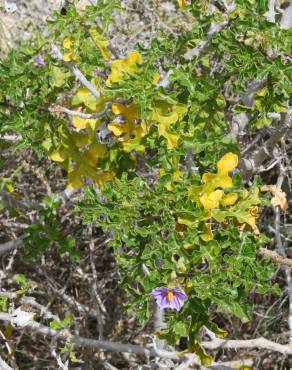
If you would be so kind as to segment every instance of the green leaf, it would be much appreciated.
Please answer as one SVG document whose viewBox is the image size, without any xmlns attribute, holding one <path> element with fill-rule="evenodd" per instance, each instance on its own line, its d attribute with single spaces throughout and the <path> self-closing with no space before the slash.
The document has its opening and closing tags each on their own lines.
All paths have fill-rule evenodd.
<svg viewBox="0 0 292 370">
<path fill-rule="evenodd" d="M 50 322 L 50 328 L 57 330 L 60 330 L 70 326 L 70 325 L 73 321 L 74 317 L 71 315 L 69 315 L 65 317 L 64 320 L 60 321 L 54 320 Z"/>
</svg>

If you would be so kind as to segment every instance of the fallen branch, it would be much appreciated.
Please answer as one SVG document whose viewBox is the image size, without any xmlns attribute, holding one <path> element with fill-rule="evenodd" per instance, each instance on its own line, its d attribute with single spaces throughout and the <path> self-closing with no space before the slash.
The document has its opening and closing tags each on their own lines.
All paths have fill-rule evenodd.
<svg viewBox="0 0 292 370">
<path fill-rule="evenodd" d="M 4 190 L 0 190 L 0 201 L 3 203 L 5 207 L 10 208 L 18 208 L 28 210 L 33 209 L 37 210 L 41 208 L 38 202 L 33 201 L 25 199 L 18 199 L 9 192 Z"/>
<path fill-rule="evenodd" d="M 129 344 L 125 344 L 116 342 L 104 341 L 91 339 L 79 336 L 80 335 L 72 335 L 68 330 L 64 330 L 58 331 L 38 323 L 38 322 L 32 320 L 26 323 L 25 327 L 31 329 L 38 334 L 41 334 L 52 337 L 58 337 L 58 339 L 68 340 L 73 343 L 78 347 L 88 347 L 102 350 L 106 350 L 116 352 L 125 352 L 152 357 L 158 357 L 171 359 L 176 360 L 182 360 L 185 358 L 183 356 L 179 356 L 174 352 L 165 351 L 152 348 L 149 349 L 138 345 Z M 8 313 L 0 312 L 0 320 L 12 323 L 13 321 L 13 316 Z M 18 329 L 21 327 L 16 327 L 14 328 Z"/>
<path fill-rule="evenodd" d="M 255 348 L 268 350 L 281 353 L 285 355 L 292 355 L 292 346 L 289 344 L 285 344 L 285 345 L 273 342 L 262 337 L 259 338 L 246 340 L 228 340 L 220 339 L 216 338 L 211 341 L 207 342 L 202 342 L 203 347 L 210 350 L 215 350 L 220 348 L 232 349 Z"/>
<path fill-rule="evenodd" d="M 11 251 L 12 250 L 22 245 L 23 243 L 23 238 L 25 237 L 21 237 L 4 243 L 2 244 L 0 244 L 0 255 Z"/>
<path fill-rule="evenodd" d="M 72 334 L 67 330 L 57 331 L 32 320 L 28 320 L 24 326 L 31 329 L 38 334 L 41 334 L 72 342 L 79 347 L 86 347 L 117 352 L 125 352 L 152 357 L 166 358 L 178 361 L 183 361 L 186 356 L 180 356 L 173 352 L 151 348 L 147 348 L 137 345 L 91 339 Z M 213 350 L 221 348 L 231 349 L 252 348 L 264 349 L 281 353 L 285 355 L 292 355 L 292 347 L 289 343 L 285 345 L 273 342 L 262 337 L 254 339 L 246 340 L 228 340 L 213 338 L 211 341 L 201 342 L 205 349 Z M 14 319 L 12 314 L 0 312 L 0 320 L 12 323 Z M 18 329 L 22 327 L 17 326 L 14 328 Z"/>
</svg>

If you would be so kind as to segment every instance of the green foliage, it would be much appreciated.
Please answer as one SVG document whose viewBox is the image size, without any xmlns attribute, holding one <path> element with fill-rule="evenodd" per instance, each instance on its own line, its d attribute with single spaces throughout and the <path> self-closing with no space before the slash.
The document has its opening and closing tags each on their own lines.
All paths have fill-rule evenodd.
<svg viewBox="0 0 292 370">
<path fill-rule="evenodd" d="M 31 287 L 31 282 L 28 280 L 27 279 L 25 275 L 21 274 L 15 274 L 14 276 L 14 280 L 20 285 L 20 289 L 15 292 L 18 294 L 23 294 L 27 292 Z"/>
<path fill-rule="evenodd" d="M 50 322 L 50 327 L 53 329 L 57 330 L 66 329 L 64 328 L 69 327 L 73 320 L 73 316 L 71 315 L 69 315 L 65 317 L 64 320 L 60 321 L 54 320 Z"/>
<path fill-rule="evenodd" d="M 69 357 L 71 361 L 71 362 L 76 363 L 83 363 L 83 361 L 79 360 L 77 357 L 76 352 L 73 351 L 74 347 L 74 344 L 69 342 L 67 342 L 65 346 L 62 348 L 60 350 L 61 353 L 69 353 Z"/>
<path fill-rule="evenodd" d="M 9 311 L 8 310 L 9 300 L 9 298 L 5 296 L 0 296 L 0 311 L 5 312 Z"/>
<path fill-rule="evenodd" d="M 23 240 L 25 251 L 25 258 L 32 258 L 39 259 L 48 247 L 52 246 L 57 247 L 60 253 L 68 253 L 70 260 L 74 261 L 79 258 L 79 254 L 76 248 L 76 242 L 73 238 L 64 234 L 60 226 L 60 223 L 55 213 L 55 209 L 59 206 L 59 202 L 53 197 L 45 197 L 43 200 L 43 207 L 39 212 L 39 219 L 29 226 L 26 230 L 25 238 Z"/>
<path fill-rule="evenodd" d="M 190 13 L 193 18 L 192 28 L 176 36 L 159 32 L 147 49 L 138 44 L 134 51 L 118 59 L 111 48 L 108 28 L 113 19 L 112 10 L 123 10 L 117 0 L 99 0 L 96 6 L 89 6 L 82 14 L 72 5 L 65 16 L 55 13 L 49 24 L 49 35 L 45 37 L 38 35 L 33 42 L 12 50 L 0 63 L 0 134 L 15 133 L 21 136 L 14 150 L 25 147 L 58 163 L 68 173 L 68 187 L 80 188 L 91 182 L 92 187 L 86 187 L 78 208 L 85 222 L 93 222 L 111 235 L 110 245 L 114 250 L 123 278 L 123 284 L 132 299 L 127 304 L 144 321 L 150 317 L 152 290 L 157 287 L 178 287 L 186 292 L 188 299 L 180 311 L 166 313 L 167 326 L 158 335 L 176 345 L 182 337 L 188 337 L 188 351 L 197 353 L 206 365 L 212 360 L 199 343 L 200 330 L 205 325 L 220 337 L 226 335 L 210 318 L 211 309 L 231 313 L 246 323 L 250 318 L 249 292 L 254 291 L 262 294 L 278 288 L 270 286 L 271 263 L 265 258 L 257 259 L 257 250 L 267 242 L 263 234 L 258 235 L 257 220 L 263 200 L 256 181 L 247 189 L 236 170 L 238 146 L 227 134 L 230 116 L 244 111 L 251 117 L 250 128 L 259 128 L 271 122 L 269 112 L 286 112 L 291 93 L 291 30 L 282 30 L 277 23 L 268 22 L 265 17 L 268 7 L 268 0 L 237 0 L 234 9 L 224 10 L 220 1 L 212 13 L 209 0 L 178 1 L 178 5 Z M 40 219 L 27 229 L 24 243 L 27 257 L 39 258 L 48 245 L 56 245 L 61 253 L 67 252 L 73 261 L 77 256 L 75 241 L 61 231 L 56 211 L 59 204 L 52 199 L 45 199 Z M 210 40 L 202 52 L 190 60 L 184 54 L 205 41 L 211 24 L 227 21 L 227 25 Z M 85 87 L 76 82 L 70 68 L 75 64 L 100 95 L 98 99 Z M 85 118 L 63 114 L 61 107 L 88 114 L 101 113 L 99 118 Z M 253 105 L 248 95 L 254 82 L 260 82 L 261 88 L 255 93 Z M 39 53 L 45 59 L 45 66 L 39 66 L 33 59 Z M 60 50 L 63 60 L 56 58 L 56 47 Z M 1 181 L 1 187 L 7 186 L 9 182 Z"/>
<path fill-rule="evenodd" d="M 215 304 L 220 312 L 229 312 L 238 317 L 244 322 L 249 320 L 251 307 L 248 301 L 248 293 L 253 289 L 259 292 L 266 292 L 272 288 L 268 281 L 273 268 L 267 260 L 257 260 L 256 255 L 258 248 L 266 242 L 265 236 L 256 237 L 251 230 L 242 233 L 237 225 L 236 214 L 228 223 L 218 224 L 212 221 L 213 235 L 209 238 L 204 238 L 206 231 L 206 214 L 202 206 L 191 202 L 188 196 L 188 189 L 194 180 L 186 178 L 177 185 L 174 192 L 167 190 L 163 180 L 159 180 L 154 187 L 150 187 L 145 180 L 138 178 L 130 180 L 125 176 L 119 181 L 108 183 L 103 193 L 98 193 L 92 188 L 86 188 L 84 199 L 79 206 L 86 222 L 92 222 L 111 233 L 110 246 L 114 249 L 117 260 L 124 277 L 123 284 L 133 299 L 126 306 L 133 308 L 142 320 L 148 320 L 150 313 L 151 292 L 154 288 L 160 286 L 182 287 L 190 297 L 179 313 L 168 313 L 166 317 L 169 327 L 161 332 L 160 336 L 173 344 L 178 343 L 181 336 L 189 336 L 189 349 L 194 348 L 198 349 L 197 342 L 200 329 L 204 326 L 216 326 L 210 320 L 208 313 Z M 219 212 L 217 207 L 214 211 Z"/>
</svg>

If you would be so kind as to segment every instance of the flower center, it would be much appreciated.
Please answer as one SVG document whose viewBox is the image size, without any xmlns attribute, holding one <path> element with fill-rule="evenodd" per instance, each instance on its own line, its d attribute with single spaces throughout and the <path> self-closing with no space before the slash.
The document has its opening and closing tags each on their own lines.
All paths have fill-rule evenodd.
<svg viewBox="0 0 292 370">
<path fill-rule="evenodd" d="M 168 301 L 172 301 L 174 297 L 174 295 L 172 291 L 170 291 L 167 293 L 167 297 Z"/>
</svg>

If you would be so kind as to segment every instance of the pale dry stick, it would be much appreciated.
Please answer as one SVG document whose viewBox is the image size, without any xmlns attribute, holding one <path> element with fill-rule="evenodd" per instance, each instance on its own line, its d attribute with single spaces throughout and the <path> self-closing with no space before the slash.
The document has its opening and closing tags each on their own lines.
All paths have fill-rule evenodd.
<svg viewBox="0 0 292 370">
<path fill-rule="evenodd" d="M 133 353 L 146 356 L 155 357 L 167 358 L 179 361 L 185 360 L 186 356 L 180 356 L 174 352 L 172 352 L 150 348 L 146 348 L 138 345 L 119 343 L 120 342 L 101 341 L 83 337 L 78 335 L 73 335 L 67 330 L 58 331 L 38 323 L 38 322 L 32 320 L 26 323 L 25 327 L 31 329 L 36 333 L 45 335 L 50 337 L 54 337 L 58 336 L 59 339 L 69 340 L 77 346 L 80 347 L 86 347 L 117 352 L 124 352 Z M 264 349 L 281 353 L 285 355 L 292 355 L 292 347 L 289 343 L 285 345 L 273 342 L 262 337 L 254 339 L 246 340 L 236 340 L 220 339 L 216 338 L 211 341 L 202 342 L 202 345 L 207 349 L 213 350 L 221 348 L 232 349 L 253 348 Z M 13 315 L 8 313 L 0 312 L 0 321 L 13 322 Z M 15 329 L 20 329 L 20 327 L 15 327 Z"/>
<path fill-rule="evenodd" d="M 282 29 L 288 29 L 292 27 L 292 3 L 290 3 L 290 5 L 282 12 L 282 16 L 280 24 Z"/>
<path fill-rule="evenodd" d="M 209 45 L 214 37 L 225 27 L 226 27 L 230 21 L 226 20 L 220 23 L 212 24 L 207 34 L 207 40 L 201 41 L 197 46 L 185 53 L 183 57 L 187 60 L 191 60 L 199 56 Z"/>
<path fill-rule="evenodd" d="M 12 134 L 14 135 L 8 134 L 4 134 L 0 135 L 0 140 L 15 142 L 21 139 L 21 135 L 17 134 Z"/>
<path fill-rule="evenodd" d="M 54 106 L 48 110 L 51 112 L 54 113 L 65 113 L 70 116 L 74 116 L 79 117 L 85 119 L 95 119 L 100 118 L 104 116 L 108 113 L 108 110 L 111 105 L 111 103 L 107 103 L 105 104 L 106 108 L 104 110 L 91 114 L 81 112 L 73 110 L 71 110 L 65 107 L 59 106 Z"/>
<path fill-rule="evenodd" d="M 13 368 L 8 365 L 1 357 L 0 355 L 0 366 L 1 370 L 13 370 Z"/>
<path fill-rule="evenodd" d="M 63 60 L 63 56 L 58 46 L 53 44 L 52 49 L 52 56 L 56 59 L 63 62 L 63 64 L 67 67 L 80 83 L 84 86 L 98 99 L 100 98 L 100 93 L 96 89 L 87 79 L 83 74 L 77 67 L 74 63 L 67 62 Z"/>
<path fill-rule="evenodd" d="M 4 190 L 0 190 L 0 200 L 4 205 L 5 207 L 10 208 L 18 208 L 28 210 L 33 209 L 37 210 L 41 208 L 38 202 L 33 201 L 25 199 L 18 199 L 10 193 L 9 192 Z"/>
<path fill-rule="evenodd" d="M 292 111 L 291 109 L 286 113 L 281 113 L 281 121 L 280 126 L 276 133 L 269 138 L 260 148 L 247 158 L 242 158 L 239 163 L 239 168 L 245 180 L 249 180 L 252 175 L 257 171 L 261 164 L 265 161 L 267 157 L 271 155 L 271 153 L 276 145 L 288 132 L 292 127 Z"/>
<path fill-rule="evenodd" d="M 69 306 L 77 309 L 79 312 L 87 314 L 92 317 L 95 318 L 97 317 L 97 313 L 96 310 L 92 309 L 85 305 L 80 303 L 72 297 L 68 295 L 60 290 L 57 289 L 51 285 L 49 290 L 51 290 L 56 294 Z M 103 313 L 106 313 L 105 307 L 101 304 L 100 308 Z"/>
<path fill-rule="evenodd" d="M 23 240 L 24 236 L 1 244 L 0 245 L 0 255 L 11 251 L 12 250 L 18 248 L 18 247 L 23 245 Z"/>
<path fill-rule="evenodd" d="M 103 363 L 103 367 L 104 366 L 106 370 L 118 370 L 118 369 L 108 362 L 107 361 Z"/>
<path fill-rule="evenodd" d="M 251 349 L 252 348 L 263 349 L 271 351 L 278 352 L 285 355 L 292 355 L 292 346 L 289 344 L 285 344 L 285 345 L 274 342 L 261 337 L 255 339 L 239 340 L 235 340 L 221 339 L 217 338 L 213 340 L 209 341 L 205 341 L 201 343 L 204 348 L 209 350 L 224 349 L 222 348 L 229 349 L 240 349 L 247 348 Z"/>
<path fill-rule="evenodd" d="M 68 364 L 70 362 L 67 360 L 65 364 L 62 361 L 60 355 L 59 356 L 54 348 L 51 352 L 52 355 L 56 360 L 59 367 L 59 369 L 64 370 L 69 370 Z"/>
<path fill-rule="evenodd" d="M 155 333 L 159 332 L 162 329 L 166 327 L 166 325 L 164 321 L 164 313 L 156 303 L 154 315 L 154 329 Z M 156 348 L 161 349 L 165 348 L 166 342 L 165 340 L 162 340 L 157 337 L 156 337 L 154 344 Z M 145 264 L 142 264 L 142 268 L 145 275 L 149 275 L 150 272 L 148 268 Z"/>
<path fill-rule="evenodd" d="M 10 299 L 10 300 L 17 299 L 23 304 L 27 304 L 40 310 L 40 315 L 46 317 L 44 318 L 53 319 L 59 321 L 61 321 L 59 317 L 51 312 L 48 308 L 42 305 L 36 301 L 34 297 L 25 296 L 21 296 L 18 294 L 14 292 L 4 291 L 0 291 L 0 297 L 6 297 Z"/>
<path fill-rule="evenodd" d="M 258 170 L 258 174 L 261 173 L 267 172 L 274 168 L 281 160 L 281 158 L 277 158 L 277 159 L 271 161 L 271 163 L 266 166 L 263 166 L 261 165 Z"/>
<path fill-rule="evenodd" d="M 244 112 L 236 114 L 232 117 L 231 127 L 229 132 L 227 136 L 231 139 L 236 139 L 238 136 L 243 134 L 245 129 L 248 124 L 250 120 L 250 113 Z M 257 80 L 252 81 L 247 88 L 245 93 L 240 95 L 240 102 L 241 102 L 248 107 L 252 107 L 254 103 L 254 94 L 264 87 L 268 80 L 264 79 L 259 81 Z"/>
<path fill-rule="evenodd" d="M 5 345 L 10 356 L 11 356 L 13 352 L 11 347 L 9 343 L 8 344 L 7 339 L 6 337 L 2 331 L 1 329 L 0 331 L 0 335 L 5 342 Z"/>
<path fill-rule="evenodd" d="M 285 257 L 284 257 L 276 252 L 265 248 L 260 248 L 258 251 L 258 255 L 269 257 L 270 259 L 278 265 L 289 269 L 292 269 L 292 259 Z"/>
<path fill-rule="evenodd" d="M 44 336 L 54 337 L 58 336 L 58 340 L 59 339 L 67 340 L 73 343 L 78 347 L 87 347 L 102 350 L 106 350 L 116 352 L 126 352 L 145 356 L 167 358 L 173 359 L 179 361 L 184 359 L 184 356 L 179 356 L 174 352 L 172 352 L 150 348 L 146 348 L 138 345 L 119 343 L 119 342 L 102 341 L 83 337 L 78 335 L 73 335 L 67 330 L 63 330 L 59 331 L 52 329 L 37 322 L 32 320 L 26 323 L 25 328 L 31 328 L 35 333 L 46 335 Z M 8 313 L 0 312 L 0 321 L 13 322 L 13 316 Z M 15 327 L 15 329 L 20 329 L 20 327 Z"/>
<path fill-rule="evenodd" d="M 156 303 L 154 314 L 154 332 L 156 333 L 160 331 L 164 328 L 166 327 L 166 325 L 164 319 L 164 313 Z M 164 349 L 166 346 L 166 342 L 167 341 L 159 339 L 156 335 L 155 344 L 156 348 L 160 349 Z"/>
<path fill-rule="evenodd" d="M 40 315 L 43 316 L 48 319 L 52 319 L 57 321 L 61 321 L 59 317 L 51 312 L 48 308 L 42 305 L 36 301 L 34 297 L 30 297 L 24 296 L 20 298 L 20 301 L 23 303 L 31 305 L 31 306 L 36 308 L 40 311 Z"/>
<path fill-rule="evenodd" d="M 274 0 L 269 0 L 268 7 L 268 13 L 267 11 L 264 15 L 269 22 L 276 23 L 276 22 L 275 18 L 277 13 L 276 13 L 275 9 L 276 3 L 278 1 Z"/>
<path fill-rule="evenodd" d="M 96 88 L 91 84 L 77 67 L 77 66 L 72 63 L 66 62 L 64 62 L 64 63 L 72 73 L 80 82 L 83 85 L 98 99 L 100 98 L 100 94 Z"/>
<path fill-rule="evenodd" d="M 89 245 L 90 261 L 93 278 L 92 291 L 93 295 L 95 298 L 97 304 L 96 307 L 96 314 L 99 337 L 99 340 L 103 340 L 103 319 L 101 313 L 100 307 L 100 303 L 102 303 L 102 301 L 99 295 L 97 284 L 97 273 L 94 260 L 94 253 L 95 247 L 93 237 L 92 229 L 92 225 L 89 225 L 88 230 L 89 228 L 89 234 L 90 240 Z"/>
</svg>

